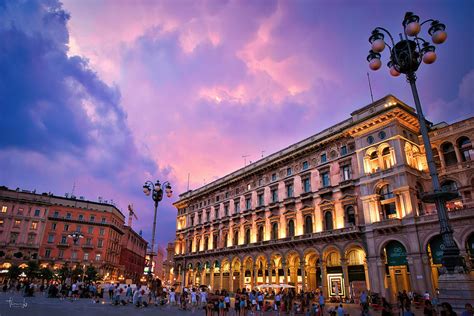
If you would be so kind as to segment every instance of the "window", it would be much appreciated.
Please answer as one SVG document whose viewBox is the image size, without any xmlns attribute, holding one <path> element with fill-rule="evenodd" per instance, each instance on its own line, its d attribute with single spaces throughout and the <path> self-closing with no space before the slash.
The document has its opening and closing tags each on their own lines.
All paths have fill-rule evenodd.
<svg viewBox="0 0 474 316">
<path fill-rule="evenodd" d="M 219 209 L 216 207 L 214 210 L 214 218 L 217 219 L 218 219 L 219 215 L 218 214 Z M 209 219 L 208 220 L 209 222 Z"/>
<path fill-rule="evenodd" d="M 84 217 L 81 213 L 78 217 L 78 220 L 81 221 L 82 221 Z"/>
<path fill-rule="evenodd" d="M 64 250 L 59 250 L 58 257 L 59 258 L 63 258 L 64 256 Z"/>
<path fill-rule="evenodd" d="M 76 231 L 79 232 L 81 232 L 82 227 L 79 225 L 76 226 Z"/>
<path fill-rule="evenodd" d="M 51 228 L 54 232 L 55 231 L 57 226 L 57 223 L 52 223 Z"/>
<path fill-rule="evenodd" d="M 51 250 L 50 249 L 46 249 L 45 252 L 45 258 L 50 258 L 51 252 Z"/>
<path fill-rule="evenodd" d="M 53 217 L 57 218 L 58 216 L 59 218 L 59 212 L 57 211 L 55 211 Z"/>
<path fill-rule="evenodd" d="M 67 219 L 71 219 L 71 213 L 67 213 L 66 218 Z"/>
<path fill-rule="evenodd" d="M 304 161 L 302 167 L 303 170 L 307 170 L 309 167 L 309 165 L 307 161 Z"/>
<path fill-rule="evenodd" d="M 250 229 L 247 228 L 245 232 L 245 244 L 250 244 Z"/>
<path fill-rule="evenodd" d="M 265 194 L 261 193 L 259 194 L 258 195 L 258 206 L 263 206 L 264 204 L 264 195 Z"/>
<path fill-rule="evenodd" d="M 94 227 L 90 226 L 88 228 L 88 234 L 93 234 L 93 228 Z"/>
<path fill-rule="evenodd" d="M 202 224 L 202 214 L 198 214 L 198 224 Z"/>
<path fill-rule="evenodd" d="M 304 180 L 303 178 L 303 189 L 304 193 L 307 193 L 311 191 L 310 180 L 309 178 L 305 178 Z"/>
<path fill-rule="evenodd" d="M 236 245 L 238 245 L 239 238 L 239 234 L 238 230 L 234 230 L 233 235 L 233 243 L 234 247 Z"/>
<path fill-rule="evenodd" d="M 342 156 L 347 154 L 347 148 L 346 146 L 342 146 L 340 150 L 341 157 Z"/>
<path fill-rule="evenodd" d="M 457 164 L 457 159 L 456 154 L 454 148 L 452 144 L 448 142 L 449 143 L 445 143 L 441 146 L 441 150 L 443 154 L 446 166 L 449 166 Z"/>
<path fill-rule="evenodd" d="M 294 220 L 292 219 L 291 218 L 288 222 L 288 237 L 292 237 L 295 236 L 295 229 Z"/>
<path fill-rule="evenodd" d="M 190 217 L 190 223 L 192 227 L 194 224 L 194 215 Z"/>
<path fill-rule="evenodd" d="M 264 238 L 264 229 L 263 225 L 262 225 L 258 227 L 257 238 L 257 242 L 262 242 Z"/>
<path fill-rule="evenodd" d="M 84 253 L 83 261 L 84 259 L 84 261 L 88 261 L 89 259 L 89 253 Z"/>
<path fill-rule="evenodd" d="M 227 203 L 225 206 L 224 204 L 224 216 L 228 216 L 229 214 L 229 207 Z"/>
<path fill-rule="evenodd" d="M 251 184 L 247 184 L 247 191 L 251 190 Z"/>
<path fill-rule="evenodd" d="M 18 240 L 19 233 L 14 232 L 16 233 L 11 233 L 10 236 L 10 243 L 14 243 L 13 244 L 17 243 L 17 238 Z"/>
<path fill-rule="evenodd" d="M 226 199 L 229 198 L 229 192 L 227 192 L 226 191 L 225 196 Z"/>
<path fill-rule="evenodd" d="M 462 161 L 470 161 L 474 160 L 474 151 L 470 139 L 466 137 L 461 137 L 458 141 L 458 147 L 461 153 L 461 157 Z"/>
<path fill-rule="evenodd" d="M 330 183 L 329 172 L 325 172 L 321 174 L 322 184 L 322 186 L 323 188 L 331 186 L 330 185 Z"/>
<path fill-rule="evenodd" d="M 250 210 L 251 208 L 251 198 L 246 198 L 245 203 L 246 201 L 246 210 Z"/>
<path fill-rule="evenodd" d="M 69 224 L 64 224 L 64 231 L 69 231 Z"/>
<path fill-rule="evenodd" d="M 326 211 L 326 213 L 324 215 L 325 226 L 325 230 L 333 230 L 333 219 L 332 212 L 330 211 Z"/>
<path fill-rule="evenodd" d="M 305 234 L 309 234 L 313 232 L 313 228 L 312 217 L 310 215 L 306 215 L 308 216 L 305 216 L 304 228 L 304 232 Z"/>
<path fill-rule="evenodd" d="M 263 185 L 263 179 L 259 179 L 258 183 L 260 187 L 261 186 Z"/>
<path fill-rule="evenodd" d="M 226 233 L 224 233 L 222 241 L 223 247 L 227 247 L 228 243 L 228 234 Z"/>
<path fill-rule="evenodd" d="M 272 201 L 273 203 L 278 202 L 278 190 L 279 189 L 275 188 L 271 190 L 272 197 Z"/>
<path fill-rule="evenodd" d="M 293 184 L 288 184 L 286 187 L 287 197 L 289 198 L 293 197 L 294 193 L 293 186 Z"/>
<path fill-rule="evenodd" d="M 287 176 L 291 176 L 292 174 L 292 168 L 290 167 L 291 168 L 287 168 L 286 172 Z"/>
<path fill-rule="evenodd" d="M 218 247 L 218 236 L 219 235 L 215 234 L 213 236 L 213 249 L 219 248 Z"/>
<path fill-rule="evenodd" d="M 389 147 L 385 147 L 382 151 L 383 168 L 386 169 L 388 169 L 392 167 L 393 165 L 391 157 L 392 156 L 390 152 L 390 148 Z"/>
<path fill-rule="evenodd" d="M 273 173 L 271 177 L 272 181 L 276 181 L 277 179 L 277 174 L 275 173 Z"/>
<path fill-rule="evenodd" d="M 390 185 L 386 184 L 379 190 L 379 197 L 385 220 L 386 219 L 395 218 L 397 217 L 397 213 L 395 203 L 395 197 L 391 189 Z"/>
<path fill-rule="evenodd" d="M 104 236 L 105 233 L 105 229 L 104 228 L 100 228 L 99 230 L 99 234 L 100 236 Z"/>
<path fill-rule="evenodd" d="M 19 208 L 17 212 L 19 216 L 20 215 L 23 215 L 23 208 Z"/>
<path fill-rule="evenodd" d="M 278 224 L 279 223 L 275 222 L 272 224 L 272 228 L 271 239 L 275 240 L 278 239 Z"/>
<path fill-rule="evenodd" d="M 215 201 L 218 202 L 220 201 L 220 196 L 218 195 L 215 197 Z"/>
<path fill-rule="evenodd" d="M 96 254 L 95 259 L 95 261 L 100 261 L 101 259 L 101 254 Z"/>
<path fill-rule="evenodd" d="M 49 243 L 53 243 L 54 241 L 54 239 L 55 235 L 51 234 L 47 236 L 49 237 L 48 238 L 47 242 Z"/>
<path fill-rule="evenodd" d="M 351 169 L 349 165 L 346 165 L 342 167 L 342 171 L 343 181 L 350 180 L 351 178 Z"/>
<path fill-rule="evenodd" d="M 67 236 L 62 236 L 61 238 L 61 242 L 59 243 L 63 244 L 67 244 Z"/>
<path fill-rule="evenodd" d="M 103 239 L 99 239 L 98 242 L 98 248 L 102 248 L 103 246 Z"/>
<path fill-rule="evenodd" d="M 349 206 L 346 209 L 346 218 L 347 224 L 352 225 L 356 225 L 355 211 L 354 208 L 355 207 Z"/>
<path fill-rule="evenodd" d="M 21 226 L 21 220 L 15 220 L 14 222 L 14 226 L 13 227 L 17 228 Z"/>
<path fill-rule="evenodd" d="M 234 203 L 235 213 L 239 213 L 240 211 L 240 202 L 236 201 L 234 201 Z"/>
<path fill-rule="evenodd" d="M 327 157 L 325 153 L 320 156 L 321 163 L 323 163 L 327 162 Z"/>
<path fill-rule="evenodd" d="M 106 222 L 106 218 L 104 217 L 102 217 L 101 222 L 103 224 L 107 223 Z"/>
<path fill-rule="evenodd" d="M 34 216 L 40 216 L 40 210 L 38 209 L 36 209 L 34 213 Z"/>
<path fill-rule="evenodd" d="M 7 211 L 7 206 L 2 206 L 2 210 L 1 211 L 2 213 L 6 213 Z"/>
<path fill-rule="evenodd" d="M 92 238 L 87 238 L 86 241 L 85 245 L 89 245 L 87 246 L 92 245 Z"/>
<path fill-rule="evenodd" d="M 31 222 L 31 224 L 30 229 L 32 230 L 36 230 L 38 227 L 38 222 L 36 221 L 35 221 Z"/>
<path fill-rule="evenodd" d="M 76 251 L 72 251 L 71 255 L 71 259 L 73 259 L 73 260 L 77 259 L 77 252 Z"/>
<path fill-rule="evenodd" d="M 206 221 L 209 222 L 210 220 L 210 212 L 208 212 L 210 211 L 206 212 Z M 217 208 L 215 209 L 216 213 L 215 215 L 217 215 L 215 218 L 217 219 L 218 217 L 218 210 Z"/>
<path fill-rule="evenodd" d="M 90 222 L 94 222 L 95 221 L 95 217 L 96 216 L 92 215 L 90 217 Z"/>
<path fill-rule="evenodd" d="M 28 234 L 27 244 L 28 243 L 30 245 L 34 243 L 36 236 L 36 234 Z"/>
<path fill-rule="evenodd" d="M 374 143 L 374 137 L 372 136 L 368 136 L 367 139 L 367 143 L 370 144 Z"/>
</svg>

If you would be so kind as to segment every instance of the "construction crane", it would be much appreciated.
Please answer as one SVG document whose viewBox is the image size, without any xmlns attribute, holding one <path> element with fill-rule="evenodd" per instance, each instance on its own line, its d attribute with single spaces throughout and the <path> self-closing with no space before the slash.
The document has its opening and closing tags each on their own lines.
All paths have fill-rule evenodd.
<svg viewBox="0 0 474 316">
<path fill-rule="evenodd" d="M 132 223 L 132 215 L 137 221 L 138 219 L 138 217 L 136 215 L 134 210 L 133 209 L 133 204 L 129 204 L 128 207 L 129 213 L 128 222 L 128 226 L 131 227 Z"/>
</svg>

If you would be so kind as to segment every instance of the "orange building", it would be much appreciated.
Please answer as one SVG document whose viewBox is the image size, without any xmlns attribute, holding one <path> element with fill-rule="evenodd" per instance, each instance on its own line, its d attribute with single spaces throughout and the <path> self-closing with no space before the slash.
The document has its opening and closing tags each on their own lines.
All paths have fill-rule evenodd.
<svg viewBox="0 0 474 316">
<path fill-rule="evenodd" d="M 136 233 L 132 228 L 128 226 L 124 226 L 124 234 L 122 237 L 121 245 L 120 262 L 121 269 L 122 271 L 119 277 L 120 280 L 125 279 L 131 279 L 135 283 L 139 283 L 140 279 L 143 275 L 145 264 L 145 260 L 147 245 L 147 241 L 143 239 L 143 237 Z"/>
</svg>

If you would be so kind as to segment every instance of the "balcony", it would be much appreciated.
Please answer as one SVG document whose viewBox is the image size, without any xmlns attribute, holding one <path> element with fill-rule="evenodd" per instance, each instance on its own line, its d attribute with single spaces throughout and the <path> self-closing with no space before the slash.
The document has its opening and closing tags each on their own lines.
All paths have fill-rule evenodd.
<svg viewBox="0 0 474 316">
<path fill-rule="evenodd" d="M 344 180 L 339 183 L 339 187 L 340 189 L 344 189 L 352 187 L 356 186 L 355 185 L 355 181 L 352 179 L 346 179 L 348 180 Z"/>
<path fill-rule="evenodd" d="M 293 195 L 292 197 L 288 197 L 283 200 L 283 204 L 286 206 L 288 205 L 295 204 L 295 201 L 296 199 Z"/>
<path fill-rule="evenodd" d="M 39 249 L 39 245 L 38 244 L 30 243 L 20 243 L 16 245 L 21 248 L 22 248 Z"/>
<path fill-rule="evenodd" d="M 82 248 L 87 249 L 92 249 L 95 247 L 91 244 L 84 244 L 83 243 Z"/>
<path fill-rule="evenodd" d="M 330 193 L 332 193 L 332 186 L 328 185 L 329 186 L 322 187 L 318 190 L 318 194 L 322 195 Z"/>
<path fill-rule="evenodd" d="M 59 247 L 69 247 L 70 245 L 66 242 L 60 242 L 56 245 Z"/>
<path fill-rule="evenodd" d="M 372 224 L 372 228 L 380 233 L 385 234 L 389 234 L 394 233 L 398 231 L 402 228 L 402 220 L 398 218 L 395 218 L 391 219 L 386 219 Z"/>
</svg>

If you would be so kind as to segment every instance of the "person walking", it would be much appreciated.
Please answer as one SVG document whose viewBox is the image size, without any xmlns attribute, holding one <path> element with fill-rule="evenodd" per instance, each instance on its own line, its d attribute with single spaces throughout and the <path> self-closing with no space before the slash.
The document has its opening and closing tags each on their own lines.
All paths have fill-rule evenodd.
<svg viewBox="0 0 474 316">
<path fill-rule="evenodd" d="M 319 296 L 318 302 L 320 307 L 320 311 L 321 315 L 324 315 L 325 299 L 324 294 L 321 292 Z"/>
</svg>

